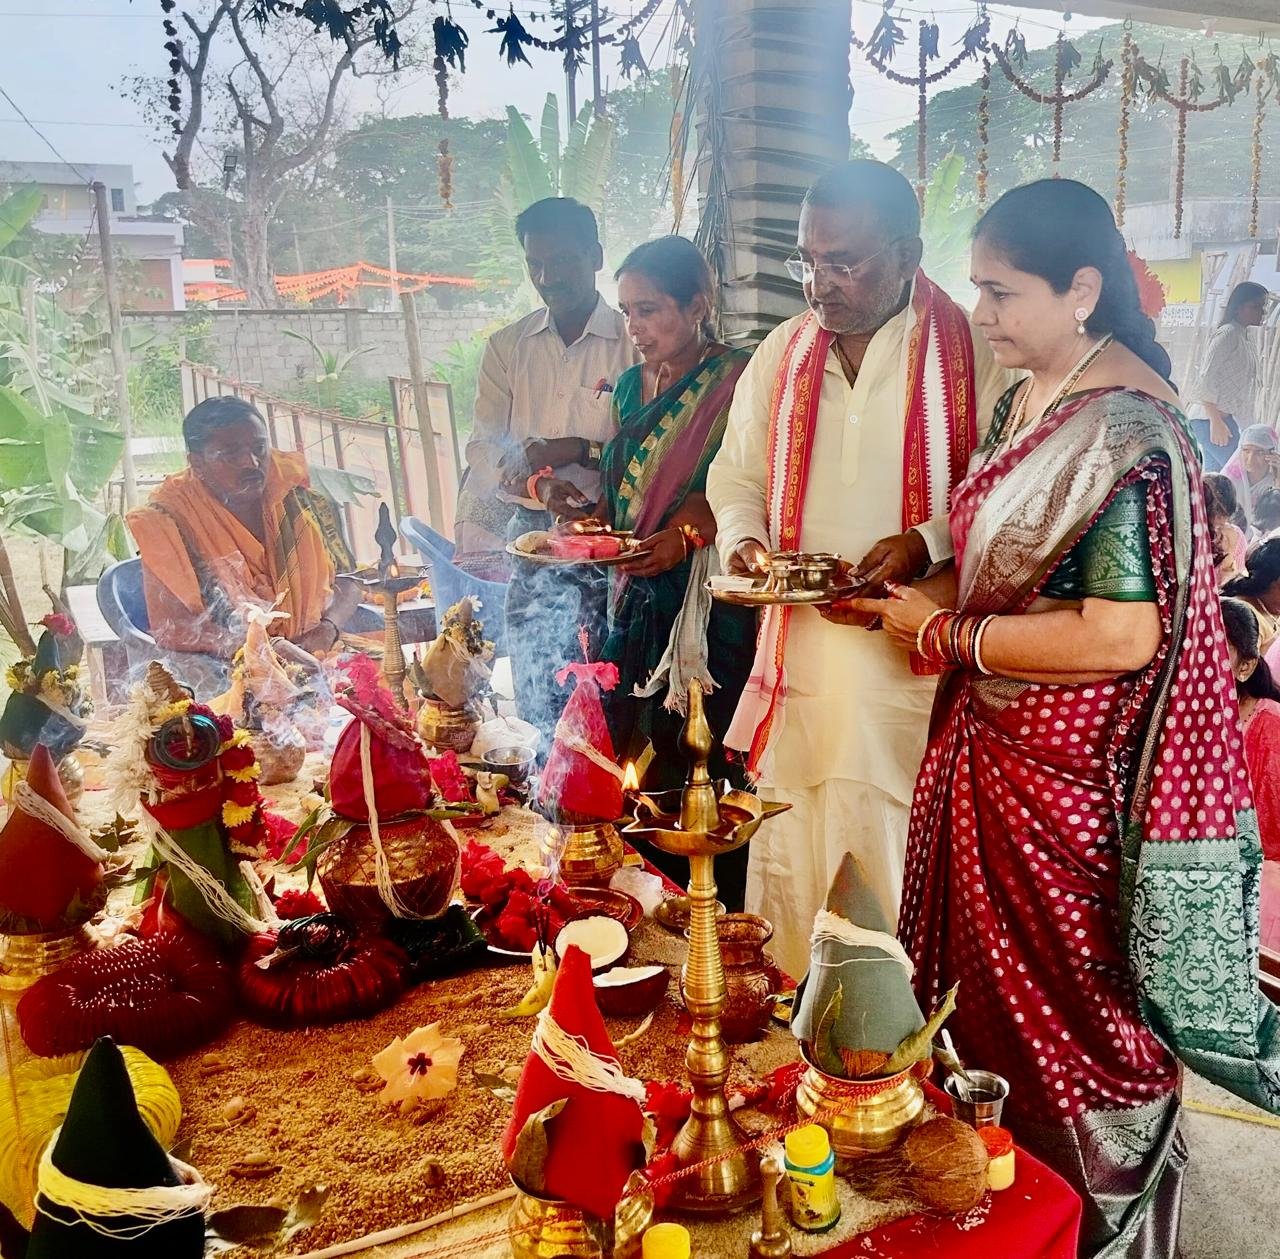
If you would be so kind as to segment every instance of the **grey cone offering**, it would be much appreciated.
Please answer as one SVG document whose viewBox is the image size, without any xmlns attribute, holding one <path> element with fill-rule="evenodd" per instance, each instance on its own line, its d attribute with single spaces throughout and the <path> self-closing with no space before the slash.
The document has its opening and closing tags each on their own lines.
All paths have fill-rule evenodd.
<svg viewBox="0 0 1280 1259">
<path fill-rule="evenodd" d="M 926 1024 L 913 992 L 910 973 L 899 957 L 874 942 L 855 945 L 824 937 L 813 944 L 808 974 L 797 989 L 790 1028 L 799 1041 L 812 1045 L 821 1021 L 839 989 L 841 996 L 838 1015 L 829 1030 L 831 1042 L 845 1050 L 869 1050 L 892 1054 L 905 1038 L 921 1030 Z M 854 858 L 847 853 L 828 892 L 826 909 L 859 928 L 884 935 L 886 947 L 893 943 L 893 930 L 876 901 L 860 882 Z"/>
</svg>

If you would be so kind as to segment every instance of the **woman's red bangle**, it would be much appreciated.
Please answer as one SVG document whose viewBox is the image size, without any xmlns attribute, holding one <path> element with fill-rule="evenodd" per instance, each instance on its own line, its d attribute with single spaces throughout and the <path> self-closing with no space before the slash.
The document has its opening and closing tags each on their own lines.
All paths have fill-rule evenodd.
<svg viewBox="0 0 1280 1259">
<path fill-rule="evenodd" d="M 526 493 L 529 500 L 539 501 L 537 493 L 537 484 L 542 479 L 552 476 L 554 471 L 551 466 L 545 466 L 532 474 L 528 479 L 526 485 Z"/>
</svg>

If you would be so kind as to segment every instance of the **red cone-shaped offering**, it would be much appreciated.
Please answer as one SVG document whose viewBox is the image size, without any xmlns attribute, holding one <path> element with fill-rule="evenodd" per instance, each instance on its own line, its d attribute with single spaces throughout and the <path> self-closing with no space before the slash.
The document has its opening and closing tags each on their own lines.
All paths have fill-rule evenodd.
<svg viewBox="0 0 1280 1259">
<path fill-rule="evenodd" d="M 15 932 L 53 930 L 87 920 L 101 899 L 103 865 L 74 845 L 52 825 L 16 807 L 0 832 L 0 930 Z M 34 793 L 59 813 L 75 823 L 75 813 L 68 800 L 47 747 L 37 743 L 30 759 L 26 781 Z"/>
<path fill-rule="evenodd" d="M 547 811 L 564 820 L 615 821 L 623 812 L 622 781 L 601 700 L 601 693 L 612 690 L 618 683 L 618 668 L 610 663 L 570 664 L 555 675 L 562 686 L 572 677 L 576 686 L 563 711 L 542 778 L 542 799 Z"/>
<path fill-rule="evenodd" d="M 519 1083 L 512 1118 L 503 1138 L 503 1155 L 513 1176 L 528 1190 L 572 1204 L 600 1218 L 611 1218 L 630 1174 L 644 1164 L 642 1104 L 644 1085 L 623 1075 L 595 1000 L 589 956 L 573 945 L 562 959 L 548 1009 L 542 1013 Z M 570 1038 L 577 1041 L 578 1053 L 562 1054 Z M 547 1109 L 562 1103 L 554 1114 Z"/>
</svg>

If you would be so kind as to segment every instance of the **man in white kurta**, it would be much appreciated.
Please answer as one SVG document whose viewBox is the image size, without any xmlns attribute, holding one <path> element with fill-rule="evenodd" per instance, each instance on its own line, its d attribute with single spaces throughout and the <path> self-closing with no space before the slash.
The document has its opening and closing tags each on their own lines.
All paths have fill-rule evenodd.
<svg viewBox="0 0 1280 1259">
<path fill-rule="evenodd" d="M 785 702 L 759 770 L 761 796 L 793 807 L 764 825 L 751 842 L 746 905 L 775 924 L 774 953 L 784 969 L 797 977 L 807 971 L 812 921 L 846 852 L 854 856 L 860 877 L 895 923 L 901 890 L 910 799 L 924 748 L 936 677 L 914 675 L 902 655 L 882 634 L 830 621 L 810 607 L 793 608 L 784 653 Z M 824 364 L 799 541 L 802 551 L 836 552 L 852 561 L 873 553 L 881 574 L 907 580 L 919 570 L 952 557 L 945 516 L 917 526 L 915 538 L 893 537 L 903 514 L 903 457 L 908 343 L 917 317 L 910 296 L 919 253 L 918 220 L 905 223 L 909 246 L 900 252 L 901 296 L 892 298 L 893 271 L 877 286 L 892 309 L 867 312 L 870 325 L 833 344 Z M 771 542 L 768 502 L 770 402 L 779 368 L 803 315 L 776 328 L 761 344 L 737 387 L 725 440 L 708 478 L 708 498 L 716 516 L 722 565 L 731 572 Z M 904 226 L 902 200 L 880 163 L 851 163 L 832 189 L 817 185 L 801 219 L 801 257 L 808 265 L 805 292 L 823 327 L 826 302 L 814 300 L 814 264 L 822 290 L 822 265 L 835 265 L 852 290 L 853 312 L 831 310 L 833 322 L 857 322 L 858 282 L 868 269 L 857 257 L 893 265 L 893 243 L 875 252 Z M 981 337 L 974 337 L 974 393 L 982 432 L 1007 382 Z M 811 234 L 813 249 L 806 250 L 806 219 L 839 217 L 847 211 L 857 231 Z M 864 168 L 871 168 L 867 198 L 860 197 Z M 916 203 L 909 187 L 901 181 L 912 212 Z"/>
</svg>

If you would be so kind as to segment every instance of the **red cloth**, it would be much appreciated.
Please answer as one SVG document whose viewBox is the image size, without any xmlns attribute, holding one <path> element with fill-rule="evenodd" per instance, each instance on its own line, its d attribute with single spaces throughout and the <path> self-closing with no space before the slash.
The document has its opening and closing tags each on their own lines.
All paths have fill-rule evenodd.
<svg viewBox="0 0 1280 1259">
<path fill-rule="evenodd" d="M 79 918 L 87 917 L 104 875 L 101 865 L 75 847 L 49 825 L 16 808 L 0 830 L 0 918 L 10 914 L 52 930 L 61 924 L 69 911 L 83 905 Z M 76 820 L 47 746 L 37 743 L 30 758 L 26 780 L 31 789 L 69 819 Z"/>
<path fill-rule="evenodd" d="M 977 1209 L 961 1217 L 915 1214 L 862 1234 L 822 1254 L 824 1259 L 995 1259 L 1003 1257 L 1022 1259 L 1076 1259 L 1082 1210 L 1081 1198 L 1067 1182 L 1019 1146 L 1015 1158 L 1015 1183 L 1007 1190 L 988 1193 Z M 924 1084 L 929 1102 L 942 1112 L 951 1113 L 950 1098 L 929 1083 Z"/>
<path fill-rule="evenodd" d="M 375 806 L 382 821 L 429 809 L 432 803 L 430 768 L 420 745 L 409 740 L 392 742 L 370 721 L 371 744 L 370 751 Z M 368 820 L 368 808 L 365 802 L 360 748 L 363 719 L 357 716 L 350 721 L 340 735 L 331 761 L 330 784 L 331 802 L 336 813 L 345 818 L 364 821 Z"/>
<path fill-rule="evenodd" d="M 531 1116 L 559 1099 L 568 1099 L 564 1109 L 549 1122 L 544 1182 L 546 1195 L 571 1203 L 601 1218 L 611 1218 L 629 1175 L 644 1164 L 642 1111 L 638 1101 L 613 1093 L 596 1092 L 559 1078 L 534 1052 L 529 1053 L 521 1076 L 511 1119 L 503 1138 L 503 1157 L 510 1163 L 520 1131 Z M 571 945 L 559 967 L 549 1007 L 551 1016 L 564 1032 L 582 1039 L 595 1057 L 616 1060 L 616 1054 L 595 1001 L 590 962 L 583 950 Z"/>
<path fill-rule="evenodd" d="M 569 745 L 564 735 L 590 746 L 609 762 L 617 762 L 601 701 L 601 692 L 612 690 L 618 683 L 618 667 L 610 663 L 570 664 L 555 675 L 562 687 L 572 675 L 575 688 L 563 711 L 541 781 L 544 802 L 555 807 L 558 814 L 573 814 L 586 820 L 613 821 L 623 815 L 623 796 L 621 778 Z"/>
<path fill-rule="evenodd" d="M 1257 703 L 1245 727 L 1244 736 L 1245 753 L 1264 856 L 1268 861 L 1280 861 L 1280 704 L 1264 698 Z"/>
</svg>

